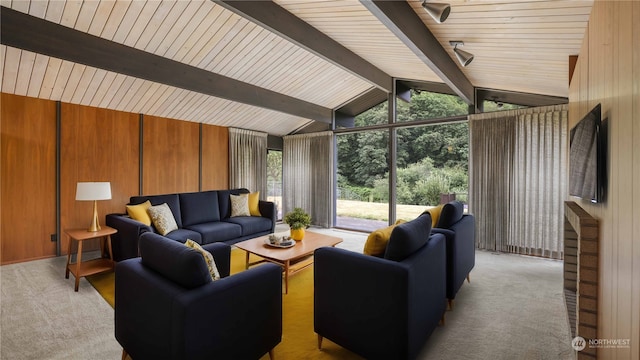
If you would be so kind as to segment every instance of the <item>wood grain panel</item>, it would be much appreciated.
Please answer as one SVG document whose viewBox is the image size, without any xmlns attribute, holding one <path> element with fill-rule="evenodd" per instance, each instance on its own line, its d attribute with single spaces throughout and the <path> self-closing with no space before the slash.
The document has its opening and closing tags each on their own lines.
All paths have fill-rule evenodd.
<svg viewBox="0 0 640 360">
<path fill-rule="evenodd" d="M 1 171 L 2 175 L 1 190 L 1 221 L 0 240 L 2 251 L 1 260 L 2 264 L 56 256 L 56 243 L 50 241 L 50 235 L 56 233 L 56 113 L 55 102 L 1 93 Z"/>
<path fill-rule="evenodd" d="M 145 116 L 143 122 L 143 194 L 161 194 L 181 192 L 198 191 L 199 183 L 199 124 L 191 122 L 179 121 L 152 116 Z"/>
<path fill-rule="evenodd" d="M 633 308 L 631 303 L 633 283 L 632 279 L 633 247 L 632 243 L 634 222 L 633 213 L 634 206 L 633 197 L 628 195 L 628 190 L 633 188 L 633 178 L 632 173 L 626 164 L 633 164 L 633 152 L 628 150 L 633 149 L 633 105 L 632 101 L 633 87 L 633 79 L 628 75 L 633 73 L 632 65 L 633 61 L 632 51 L 624 51 L 633 42 L 632 35 L 632 3 L 627 1 L 621 1 L 612 6 L 612 52 L 612 58 L 616 59 L 613 68 L 613 76 L 606 81 L 610 84 L 610 94 L 618 93 L 612 106 L 611 118 L 619 119 L 619 132 L 617 138 L 618 153 L 617 158 L 619 163 L 617 180 L 618 194 L 617 210 L 618 226 L 616 263 L 617 279 L 616 289 L 617 305 L 617 334 L 631 334 L 632 326 L 630 313 L 640 310 L 640 306 Z M 630 348 L 615 350 L 616 355 L 620 358 L 630 358 Z"/>
<path fill-rule="evenodd" d="M 608 168 L 609 184 L 606 202 L 596 205 L 581 200 L 579 204 L 601 223 L 599 248 L 600 254 L 600 268 L 599 281 L 601 285 L 598 318 L 598 337 L 604 339 L 629 339 L 629 347 L 611 347 L 598 349 L 598 358 L 609 359 L 638 359 L 640 355 L 640 257 L 640 218 L 637 204 L 640 200 L 640 87 L 640 4 L 636 2 L 595 1 L 586 36 L 577 64 L 575 74 L 580 76 L 575 89 L 572 83 L 569 98 L 571 123 L 575 124 L 595 103 L 601 103 L 603 118 L 608 118 L 609 126 Z"/>
<path fill-rule="evenodd" d="M 209 125 L 203 125 L 202 130 L 202 190 L 209 190 L 228 189 L 229 185 L 229 147 L 228 143 L 229 139 L 229 133 L 228 128 Z"/>
<path fill-rule="evenodd" d="M 633 125 L 633 166 L 632 175 L 635 184 L 640 183 L 640 70 L 640 47 L 638 44 L 640 41 L 640 2 L 633 2 L 632 16 L 633 22 L 632 29 L 634 45 L 631 50 L 633 62 L 630 76 L 634 84 L 632 97 L 633 99 L 632 121 Z M 636 311 L 633 310 L 630 318 L 632 326 L 631 333 L 631 339 L 637 346 L 632 347 L 630 359 L 640 359 L 640 311 L 637 311 L 640 306 L 640 221 L 633 221 L 633 238 L 630 240 L 633 245 L 632 257 L 633 261 L 632 268 L 632 274 L 634 274 L 632 289 L 632 295 L 631 304 L 635 307 Z M 640 192 L 636 184 L 633 192 L 633 204 L 640 204 Z M 632 210 L 632 219 L 640 219 L 640 207 L 634 206 Z"/>
<path fill-rule="evenodd" d="M 83 228 L 89 226 L 92 210 L 92 201 L 75 201 L 76 182 L 99 181 L 107 181 L 111 183 L 112 199 L 98 202 L 98 211 L 101 224 L 104 225 L 106 213 L 123 213 L 130 196 L 138 194 L 139 180 L 139 124 L 138 115 L 110 110 L 63 103 L 61 114 L 61 162 L 60 166 L 61 176 L 61 230 L 69 228 Z M 64 235 L 61 245 L 62 252 L 66 253 L 68 238 Z"/>
</svg>

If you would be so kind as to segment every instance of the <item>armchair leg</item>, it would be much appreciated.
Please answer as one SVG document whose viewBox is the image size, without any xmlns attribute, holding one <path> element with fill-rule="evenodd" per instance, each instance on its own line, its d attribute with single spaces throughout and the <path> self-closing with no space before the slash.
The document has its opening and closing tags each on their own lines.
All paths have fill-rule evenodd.
<svg viewBox="0 0 640 360">
<path fill-rule="evenodd" d="M 453 299 L 447 299 L 448 305 L 448 309 L 451 310 L 453 309 Z"/>
<path fill-rule="evenodd" d="M 275 360 L 274 353 L 274 349 L 272 349 L 268 351 L 270 360 Z"/>
<path fill-rule="evenodd" d="M 321 349 L 323 338 L 322 336 L 318 334 L 317 337 L 318 350 L 319 349 Z"/>
<path fill-rule="evenodd" d="M 470 283 L 470 274 L 468 274 L 466 278 L 468 283 Z"/>
<path fill-rule="evenodd" d="M 128 355 L 125 349 L 122 350 L 122 355 L 121 359 L 124 360 L 126 360 L 128 356 Z"/>
<path fill-rule="evenodd" d="M 441 318 L 440 320 L 440 324 L 441 326 L 445 326 L 445 313 L 443 313 Z"/>
</svg>

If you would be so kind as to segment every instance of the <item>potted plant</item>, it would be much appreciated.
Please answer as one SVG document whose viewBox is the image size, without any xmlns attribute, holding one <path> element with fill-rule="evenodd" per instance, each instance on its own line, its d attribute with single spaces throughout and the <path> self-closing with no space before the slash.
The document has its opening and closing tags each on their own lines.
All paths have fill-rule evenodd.
<svg viewBox="0 0 640 360">
<path fill-rule="evenodd" d="M 311 217 L 301 208 L 295 207 L 293 211 L 286 214 L 283 219 L 284 222 L 289 225 L 291 233 L 291 238 L 297 241 L 304 239 L 305 230 L 311 223 Z"/>
</svg>

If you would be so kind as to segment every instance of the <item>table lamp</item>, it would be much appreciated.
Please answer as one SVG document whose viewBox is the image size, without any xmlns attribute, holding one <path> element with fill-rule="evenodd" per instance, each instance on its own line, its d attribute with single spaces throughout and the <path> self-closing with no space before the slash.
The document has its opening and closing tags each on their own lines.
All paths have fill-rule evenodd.
<svg viewBox="0 0 640 360">
<path fill-rule="evenodd" d="M 76 192 L 76 201 L 94 201 L 93 212 L 91 224 L 88 230 L 90 232 L 95 232 L 100 230 L 97 208 L 97 200 L 107 200 L 111 199 L 111 193 L 110 182 L 78 182 Z"/>
</svg>

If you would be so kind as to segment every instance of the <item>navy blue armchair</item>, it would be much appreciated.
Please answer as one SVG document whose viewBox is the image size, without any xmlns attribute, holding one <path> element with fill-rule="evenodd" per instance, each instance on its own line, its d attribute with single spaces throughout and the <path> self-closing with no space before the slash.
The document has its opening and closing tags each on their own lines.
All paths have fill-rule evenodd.
<svg viewBox="0 0 640 360">
<path fill-rule="evenodd" d="M 222 243 L 207 244 L 206 248 L 214 257 L 221 279 L 212 281 L 209 271 L 202 255 L 181 243 L 153 233 L 143 233 L 139 242 L 141 257 L 125 260 L 116 264 L 115 277 L 115 337 L 123 348 L 123 358 L 128 354 L 135 360 L 158 359 L 257 359 L 267 353 L 273 358 L 272 350 L 282 340 L 282 301 L 281 268 L 274 264 L 265 264 L 229 277 L 230 245 Z"/>
<path fill-rule="evenodd" d="M 326 338 L 367 359 L 414 359 L 426 341 L 443 317 L 446 307 L 446 278 L 445 241 L 443 236 L 438 234 L 430 235 L 431 217 L 427 213 L 414 220 L 397 226 L 392 232 L 383 259 L 337 248 L 323 248 L 316 250 L 314 264 L 314 328 L 318 336 L 318 347 L 322 347 L 322 339 Z"/>
<path fill-rule="evenodd" d="M 447 260 L 447 297 L 450 309 L 453 307 L 453 301 L 457 293 L 466 279 L 470 281 L 469 274 L 475 264 L 475 219 L 473 215 L 469 214 L 464 214 L 464 205 L 458 201 L 452 201 L 443 206 L 437 225 L 432 229 L 432 233 L 442 234 L 446 237 Z"/>
</svg>

